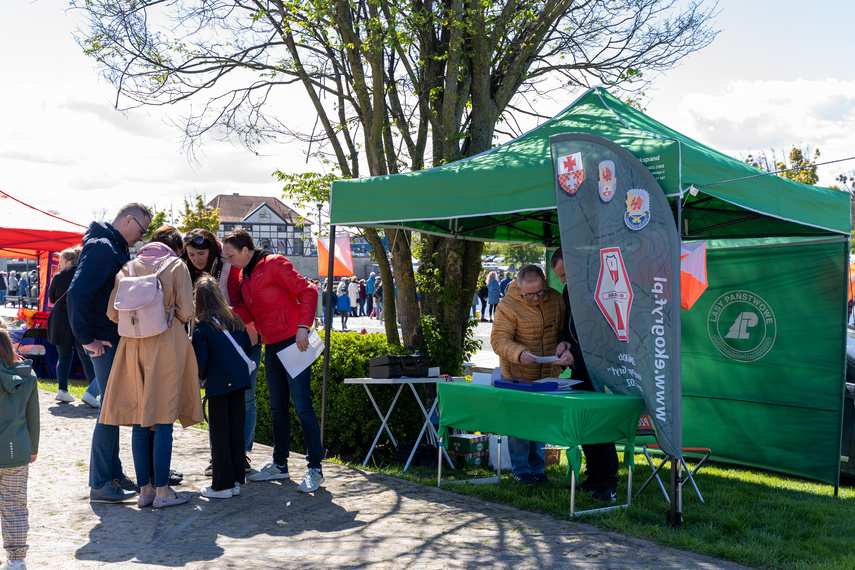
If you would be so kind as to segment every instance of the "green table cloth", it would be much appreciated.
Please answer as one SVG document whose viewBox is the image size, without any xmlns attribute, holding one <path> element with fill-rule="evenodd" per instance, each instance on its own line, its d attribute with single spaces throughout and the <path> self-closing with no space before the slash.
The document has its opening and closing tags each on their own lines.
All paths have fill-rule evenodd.
<svg viewBox="0 0 855 570">
<path fill-rule="evenodd" d="M 644 400 L 640 397 L 582 391 L 570 393 L 529 392 L 456 382 L 437 384 L 438 404 L 440 423 L 438 434 L 443 442 L 447 442 L 450 428 L 501 434 L 568 447 L 568 462 L 578 478 L 581 466 L 581 454 L 578 445 L 625 441 L 630 444 L 624 453 L 624 462 L 632 469 L 634 465 L 634 439 Z"/>
</svg>

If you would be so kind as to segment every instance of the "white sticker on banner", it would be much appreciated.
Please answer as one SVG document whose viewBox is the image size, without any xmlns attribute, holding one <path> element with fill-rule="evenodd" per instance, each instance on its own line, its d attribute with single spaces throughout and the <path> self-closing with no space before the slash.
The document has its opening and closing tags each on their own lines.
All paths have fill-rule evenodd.
<svg viewBox="0 0 855 570">
<path fill-rule="evenodd" d="M 559 158 L 558 163 L 558 181 L 560 186 L 571 195 L 575 194 L 584 179 L 584 173 L 581 152 L 577 152 Z"/>
<path fill-rule="evenodd" d="M 629 279 L 619 247 L 601 249 L 601 265 L 595 295 L 595 301 L 620 341 L 628 342 L 628 322 L 633 296 Z"/>
<path fill-rule="evenodd" d="M 616 189 L 616 184 L 617 180 L 615 174 L 615 166 L 613 161 L 609 160 L 603 160 L 599 165 L 598 193 L 601 200 L 606 203 L 610 201 L 614 197 Z"/>
<path fill-rule="evenodd" d="M 646 226 L 650 219 L 650 200 L 648 192 L 642 189 L 630 189 L 627 193 L 625 220 L 627 227 L 632 230 L 639 230 Z"/>
</svg>

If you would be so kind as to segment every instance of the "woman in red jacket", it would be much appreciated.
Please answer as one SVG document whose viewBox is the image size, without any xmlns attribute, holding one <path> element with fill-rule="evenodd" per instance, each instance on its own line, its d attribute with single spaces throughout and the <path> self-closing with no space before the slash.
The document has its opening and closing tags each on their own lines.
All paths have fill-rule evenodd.
<svg viewBox="0 0 855 570">
<path fill-rule="evenodd" d="M 304 492 L 314 492 L 324 481 L 321 468 L 323 452 L 318 419 L 312 404 L 310 388 L 311 366 L 292 379 L 276 354 L 295 343 L 302 352 L 309 347 L 308 333 L 314 321 L 318 295 L 317 289 L 305 278 L 297 272 L 285 257 L 255 248 L 252 236 L 242 229 L 237 229 L 223 237 L 223 252 L 231 265 L 241 269 L 239 294 L 240 298 L 236 312 L 249 311 L 265 348 L 265 372 L 273 424 L 274 448 L 272 460 L 257 473 L 250 475 L 250 481 L 260 481 L 289 478 L 287 462 L 290 438 L 290 420 L 289 399 L 292 400 L 300 421 L 307 449 L 308 469 L 298 490 Z"/>
</svg>

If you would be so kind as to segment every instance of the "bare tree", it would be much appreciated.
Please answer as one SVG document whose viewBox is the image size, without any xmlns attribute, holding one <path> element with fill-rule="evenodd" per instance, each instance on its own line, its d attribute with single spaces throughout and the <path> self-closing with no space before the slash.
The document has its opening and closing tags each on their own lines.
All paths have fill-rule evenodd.
<svg viewBox="0 0 855 570">
<path fill-rule="evenodd" d="M 125 109 L 140 105 L 164 105 L 192 101 L 197 107 L 180 121 L 190 147 L 208 133 L 227 133 L 251 149 L 268 137 L 288 138 L 305 143 L 306 153 L 334 166 L 342 178 L 380 175 L 444 164 L 488 150 L 494 143 L 498 122 L 513 126 L 516 114 L 537 114 L 532 105 L 534 96 L 598 84 L 638 91 L 658 72 L 669 69 L 688 54 L 708 45 L 717 33 L 710 25 L 716 5 L 704 6 L 702 0 L 678 8 L 676 0 L 414 0 L 404 3 L 387 0 L 188 0 L 182 3 L 164 0 L 71 0 L 88 15 L 88 26 L 77 35 L 82 47 L 100 63 L 105 77 L 117 87 L 116 108 Z M 428 303 L 428 310 L 439 319 L 452 324 L 451 344 L 460 347 L 483 248 L 481 243 L 424 236 L 422 266 L 437 269 L 437 287 L 443 291 L 442 304 Z M 410 236 L 405 232 L 386 230 L 386 241 L 392 248 L 392 265 L 382 253 L 380 233 L 368 229 L 365 236 L 377 253 L 383 282 L 390 283 L 394 265 L 404 343 L 422 349 L 424 344 L 411 260 Z M 309 98 L 317 116 L 314 126 L 301 131 L 287 120 L 280 91 L 290 85 L 299 85 Z M 394 297 L 384 296 L 389 340 L 396 340 Z"/>
</svg>

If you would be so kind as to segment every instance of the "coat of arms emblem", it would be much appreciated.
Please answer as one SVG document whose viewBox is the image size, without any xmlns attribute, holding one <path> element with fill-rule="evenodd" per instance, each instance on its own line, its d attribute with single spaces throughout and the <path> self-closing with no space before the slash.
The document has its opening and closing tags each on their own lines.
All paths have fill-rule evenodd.
<svg viewBox="0 0 855 570">
<path fill-rule="evenodd" d="M 598 191 L 600 199 L 604 202 L 609 202 L 615 195 L 617 180 L 615 174 L 615 166 L 613 161 L 609 160 L 605 160 L 599 163 L 599 168 Z"/>
<path fill-rule="evenodd" d="M 627 227 L 632 230 L 639 230 L 646 226 L 650 219 L 650 200 L 648 192 L 642 189 L 630 189 L 627 193 L 625 220 Z"/>
<path fill-rule="evenodd" d="M 620 341 L 628 342 L 628 319 L 633 297 L 633 293 L 619 247 L 601 249 L 601 265 L 595 295 L 596 302 Z"/>
<path fill-rule="evenodd" d="M 584 173 L 581 152 L 577 152 L 559 158 L 558 163 L 558 181 L 561 188 L 572 195 L 576 193 L 584 178 Z"/>
</svg>

